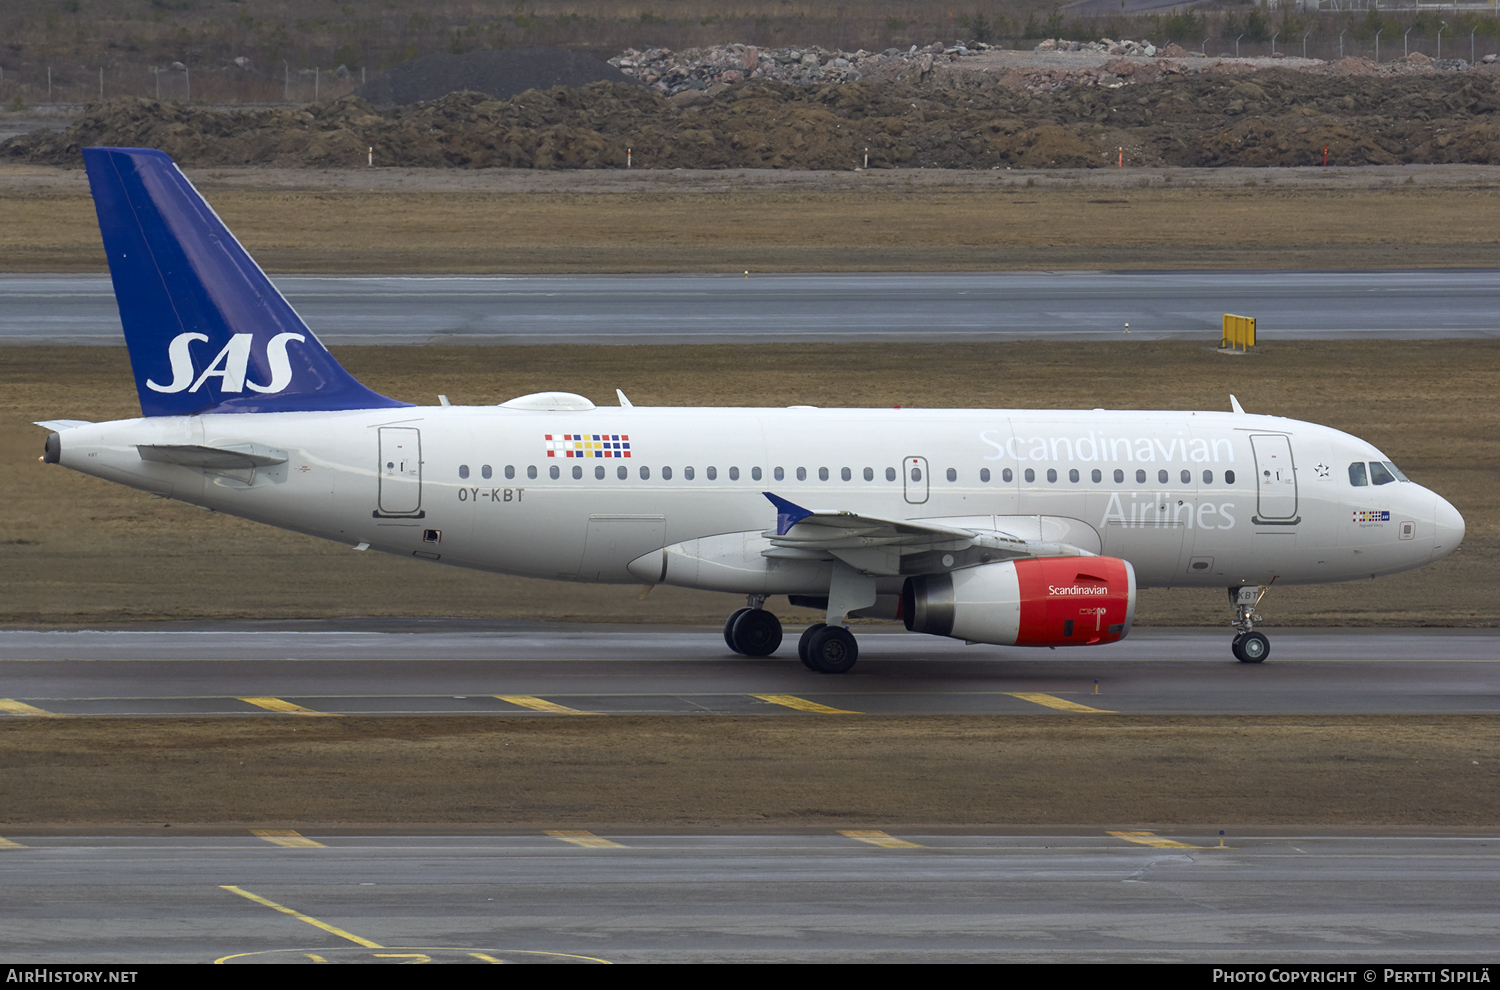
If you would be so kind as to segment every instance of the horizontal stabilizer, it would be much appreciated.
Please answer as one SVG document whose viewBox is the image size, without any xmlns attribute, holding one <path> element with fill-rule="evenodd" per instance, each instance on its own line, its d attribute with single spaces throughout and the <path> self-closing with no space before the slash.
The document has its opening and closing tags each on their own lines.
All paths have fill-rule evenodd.
<svg viewBox="0 0 1500 990">
<path fill-rule="evenodd" d="M 215 447 L 200 445 L 136 445 L 142 460 L 174 464 L 215 471 L 232 470 L 271 466 L 286 463 L 289 458 L 286 451 L 268 447 L 262 444 L 245 443 Z"/>
<path fill-rule="evenodd" d="M 33 424 L 60 432 L 85 426 L 94 425 L 89 421 L 60 419 L 61 420 L 38 421 Z"/>
</svg>

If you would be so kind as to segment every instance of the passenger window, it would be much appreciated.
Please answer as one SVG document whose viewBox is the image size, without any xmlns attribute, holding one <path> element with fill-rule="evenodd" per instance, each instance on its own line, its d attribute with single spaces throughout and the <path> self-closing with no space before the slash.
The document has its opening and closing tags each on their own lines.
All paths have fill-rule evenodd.
<svg viewBox="0 0 1500 990">
<path fill-rule="evenodd" d="M 664 480 L 671 480 L 672 476 L 672 469 L 668 466 L 661 468 L 661 475 Z"/>
<path fill-rule="evenodd" d="M 806 468 L 802 467 L 798 467 L 796 470 L 796 477 L 798 481 L 805 481 L 807 476 Z"/>
<path fill-rule="evenodd" d="M 874 473 L 872 468 L 866 467 L 863 471 L 863 479 L 867 482 L 872 482 L 874 478 Z"/>
<path fill-rule="evenodd" d="M 922 474 L 921 469 L 917 467 L 913 467 L 910 471 L 911 481 L 918 482 L 922 480 Z"/>
<path fill-rule="evenodd" d="M 706 469 L 706 474 L 707 480 L 714 481 L 717 477 L 717 472 L 716 467 L 711 466 Z"/>
<path fill-rule="evenodd" d="M 628 469 L 623 465 L 617 466 L 617 478 L 620 480 L 626 480 L 628 477 Z"/>
<path fill-rule="evenodd" d="M 895 468 L 888 467 L 885 472 L 885 475 L 887 482 L 895 482 L 897 475 Z"/>
<path fill-rule="evenodd" d="M 820 467 L 818 470 L 819 481 L 825 481 L 829 480 L 829 470 L 825 467 Z"/>
<path fill-rule="evenodd" d="M 639 468 L 639 475 L 642 480 L 649 480 L 651 475 L 649 467 L 643 466 Z"/>
<path fill-rule="evenodd" d="M 783 468 L 778 466 L 774 469 L 773 474 L 775 481 L 784 481 L 785 473 Z"/>
<path fill-rule="evenodd" d="M 492 467 L 489 465 L 483 465 L 481 469 L 481 477 L 487 480 L 492 478 Z"/>
<path fill-rule="evenodd" d="M 729 470 L 729 477 L 731 481 L 735 481 L 739 480 L 740 474 L 738 467 L 732 466 Z"/>
<path fill-rule="evenodd" d="M 1167 469 L 1162 469 L 1158 471 L 1158 482 L 1163 485 L 1168 484 L 1169 476 Z"/>
<path fill-rule="evenodd" d="M 549 467 L 549 477 L 553 480 L 557 480 L 560 475 L 560 471 L 558 465 L 553 465 Z"/>
<path fill-rule="evenodd" d="M 1049 483 L 1056 483 L 1057 479 L 1057 473 L 1055 469 L 1048 469 L 1047 474 L 1047 479 Z"/>
<path fill-rule="evenodd" d="M 1350 484 L 1355 487 L 1364 487 L 1368 485 L 1365 462 L 1354 462 L 1349 465 L 1348 469 Z"/>
<path fill-rule="evenodd" d="M 572 472 L 572 477 L 576 480 L 581 479 L 582 475 L 582 469 L 580 465 L 574 465 Z"/>
<path fill-rule="evenodd" d="M 846 467 L 841 469 L 841 480 L 847 482 L 852 480 L 852 473 L 850 468 Z"/>
<path fill-rule="evenodd" d="M 1125 478 L 1124 471 L 1121 469 L 1115 469 L 1113 473 L 1113 479 L 1116 484 L 1120 484 L 1124 482 Z"/>
<path fill-rule="evenodd" d="M 605 477 L 605 469 L 603 465 L 597 465 L 595 469 L 595 476 L 596 480 L 603 480 Z"/>
<path fill-rule="evenodd" d="M 467 464 L 459 466 L 458 473 L 460 479 L 468 479 L 470 474 L 469 467 Z"/>
<path fill-rule="evenodd" d="M 684 479 L 690 481 L 695 479 L 695 471 L 693 467 L 689 466 L 684 468 L 683 473 Z"/>
<path fill-rule="evenodd" d="M 1235 472 L 1232 470 L 1226 470 L 1224 473 L 1224 484 L 1232 486 L 1235 482 Z"/>
<path fill-rule="evenodd" d="M 1395 482 L 1396 478 L 1387 468 L 1383 462 L 1375 461 L 1369 462 L 1370 480 L 1372 484 L 1377 486 Z"/>
<path fill-rule="evenodd" d="M 1093 469 L 1091 473 L 1091 480 L 1096 484 L 1102 482 L 1102 472 L 1098 469 Z"/>
<path fill-rule="evenodd" d="M 1034 469 L 1028 468 L 1024 471 L 1024 480 L 1028 483 L 1033 483 L 1035 480 L 1035 474 Z"/>
<path fill-rule="evenodd" d="M 1202 480 L 1205 485 L 1212 485 L 1213 481 L 1213 472 L 1210 470 L 1205 470 L 1202 474 Z"/>
<path fill-rule="evenodd" d="M 533 465 L 527 467 L 527 478 L 533 480 L 537 478 L 537 467 Z"/>
<path fill-rule="evenodd" d="M 1182 484 L 1187 485 L 1191 484 L 1191 472 L 1187 469 L 1183 469 L 1180 474 Z"/>
<path fill-rule="evenodd" d="M 946 479 L 951 483 L 957 481 L 957 473 L 955 468 L 948 468 L 946 471 Z"/>
<path fill-rule="evenodd" d="M 1143 469 L 1138 469 L 1135 474 L 1136 482 L 1142 484 L 1146 483 L 1147 479 L 1146 471 Z"/>
<path fill-rule="evenodd" d="M 1008 483 L 1013 481 L 1014 475 L 1012 469 L 1006 467 L 1002 472 L 1002 480 Z"/>
<path fill-rule="evenodd" d="M 980 470 L 980 479 L 982 483 L 988 483 L 991 479 L 991 473 L 988 467 Z"/>
<path fill-rule="evenodd" d="M 762 469 L 758 466 L 752 468 L 751 474 L 752 480 L 759 481 L 762 479 Z"/>
<path fill-rule="evenodd" d="M 1070 483 L 1078 483 L 1080 479 L 1080 475 L 1078 469 L 1070 469 L 1069 474 L 1069 479 Z"/>
<path fill-rule="evenodd" d="M 513 465 L 507 465 L 504 470 L 504 475 L 507 480 L 515 479 L 515 469 Z"/>
</svg>

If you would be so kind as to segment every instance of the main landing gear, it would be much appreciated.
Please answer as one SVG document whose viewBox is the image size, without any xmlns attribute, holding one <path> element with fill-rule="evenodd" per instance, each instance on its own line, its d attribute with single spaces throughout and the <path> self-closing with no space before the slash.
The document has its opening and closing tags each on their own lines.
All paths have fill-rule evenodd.
<svg viewBox="0 0 1500 990">
<path fill-rule="evenodd" d="M 763 608 L 765 596 L 747 596 L 747 607 L 736 610 L 727 618 L 724 628 L 724 637 L 726 644 L 732 651 L 746 656 L 757 657 L 769 656 L 780 647 L 783 637 L 782 628 L 777 616 Z"/>
<path fill-rule="evenodd" d="M 1228 589 L 1231 602 L 1236 610 L 1236 617 L 1232 624 L 1237 633 L 1231 644 L 1232 653 L 1241 663 L 1261 663 L 1268 657 L 1270 650 L 1269 640 L 1264 634 L 1253 631 L 1254 622 L 1263 621 L 1256 609 L 1260 600 L 1268 590 L 1270 586 L 1260 586 L 1255 588 L 1233 587 Z"/>
<path fill-rule="evenodd" d="M 858 658 L 858 648 L 856 638 L 844 627 L 819 623 L 808 627 L 800 638 L 798 646 L 799 658 L 808 669 L 823 673 L 845 673 L 854 666 Z"/>
<path fill-rule="evenodd" d="M 782 628 L 776 616 L 763 608 L 764 596 L 747 596 L 747 606 L 736 610 L 727 618 L 724 628 L 724 638 L 727 646 L 735 653 L 753 657 L 769 656 L 780 647 L 783 637 Z M 807 628 L 799 638 L 798 656 L 808 669 L 823 673 L 845 673 L 854 666 L 858 658 L 858 646 L 854 636 L 842 626 L 817 623 Z"/>
</svg>

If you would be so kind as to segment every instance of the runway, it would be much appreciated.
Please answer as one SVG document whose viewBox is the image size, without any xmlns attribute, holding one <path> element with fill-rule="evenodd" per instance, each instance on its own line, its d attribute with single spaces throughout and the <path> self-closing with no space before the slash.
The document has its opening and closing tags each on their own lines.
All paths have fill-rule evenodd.
<svg viewBox="0 0 1500 990">
<path fill-rule="evenodd" d="M 1118 645 L 1069 651 L 1002 649 L 874 627 L 857 627 L 862 657 L 851 674 L 832 676 L 810 673 L 795 660 L 795 628 L 772 659 L 734 657 L 715 631 L 392 620 L 355 629 L 322 623 L 241 623 L 220 630 L 175 626 L 137 630 L 58 632 L 0 631 L 0 718 L 93 716 L 475 714 L 536 718 L 585 714 L 744 715 L 755 716 L 965 714 L 1038 714 L 1061 718 L 1133 714 L 1462 714 L 1500 712 L 1500 632 L 1492 630 L 1271 630 L 1272 659 L 1257 666 L 1232 661 L 1226 631 L 1141 629 Z"/>
<path fill-rule="evenodd" d="M 1162 962 L 1465 966 L 1490 980 L 1500 913 L 1500 839 L 1479 831 L 1435 833 L 1231 830 L 1221 841 L 1214 828 L 1179 832 L 1133 828 L 984 832 L 852 829 L 785 834 L 678 834 L 381 835 L 355 830 L 162 836 L 19 835 L 0 842 L 0 902 L 5 914 L 6 964 L 250 963 L 949 962 Z"/>
<path fill-rule="evenodd" d="M 276 276 L 275 282 L 323 341 L 330 344 L 664 344 L 893 341 L 1110 340 L 1181 338 L 1218 342 L 1224 313 L 1254 316 L 1260 339 L 1500 337 L 1500 278 L 1490 269 L 1348 272 L 1044 272 L 1038 273 L 691 276 L 403 277 Z M 0 275 L 0 343 L 121 345 L 124 341 L 108 277 Z"/>
</svg>

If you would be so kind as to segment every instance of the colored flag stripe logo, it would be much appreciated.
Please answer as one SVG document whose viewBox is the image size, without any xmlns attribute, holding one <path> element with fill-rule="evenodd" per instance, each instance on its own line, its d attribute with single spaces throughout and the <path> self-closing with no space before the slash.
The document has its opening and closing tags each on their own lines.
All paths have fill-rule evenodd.
<svg viewBox="0 0 1500 990">
<path fill-rule="evenodd" d="M 546 456 L 551 457 L 584 458 L 628 458 L 632 455 L 629 435 L 598 434 L 571 434 L 555 435 L 549 434 L 544 436 Z"/>
<path fill-rule="evenodd" d="M 1355 510 L 1353 513 L 1353 521 L 1357 523 L 1378 522 L 1390 521 L 1390 510 Z"/>
</svg>

